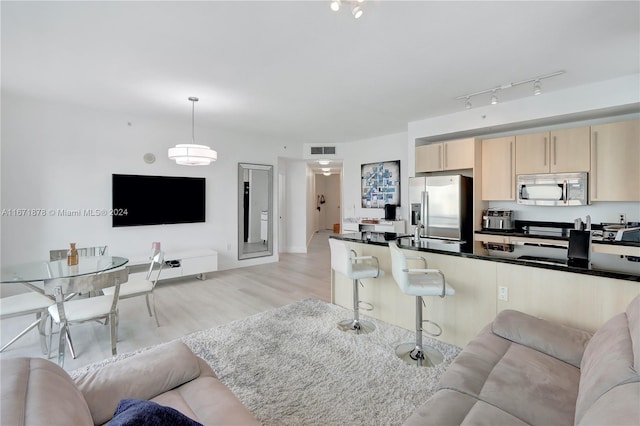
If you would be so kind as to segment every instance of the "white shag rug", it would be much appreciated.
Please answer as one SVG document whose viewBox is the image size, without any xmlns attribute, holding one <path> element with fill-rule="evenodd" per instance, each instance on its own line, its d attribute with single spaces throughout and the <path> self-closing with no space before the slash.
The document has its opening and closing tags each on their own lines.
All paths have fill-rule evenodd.
<svg viewBox="0 0 640 426">
<path fill-rule="evenodd" d="M 406 364 L 396 357 L 394 349 L 398 344 L 414 340 L 415 333 L 371 318 L 365 317 L 376 325 L 376 331 L 363 335 L 352 335 L 338 330 L 336 322 L 352 317 L 350 311 L 339 306 L 312 299 L 308 299 L 261 313 L 208 330 L 197 332 L 181 338 L 196 354 L 206 360 L 220 378 L 263 425 L 400 425 L 412 412 L 435 392 L 441 375 L 459 352 L 460 348 L 425 337 L 424 342 L 440 350 L 444 356 L 444 362 L 433 368 L 420 368 Z M 93 364 L 71 373 L 72 377 L 105 364 L 133 355 L 129 353 Z"/>
</svg>

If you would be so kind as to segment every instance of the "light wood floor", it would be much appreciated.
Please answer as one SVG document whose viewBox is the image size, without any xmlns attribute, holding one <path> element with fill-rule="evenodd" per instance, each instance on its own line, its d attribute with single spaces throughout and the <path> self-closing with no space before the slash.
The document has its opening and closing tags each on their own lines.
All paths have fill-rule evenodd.
<svg viewBox="0 0 640 426">
<path fill-rule="evenodd" d="M 144 296 L 119 301 L 118 353 L 123 353 L 172 340 L 193 332 L 214 327 L 238 319 L 297 301 L 312 298 L 330 301 L 330 255 L 328 241 L 329 231 L 322 231 L 314 235 L 307 254 L 280 254 L 280 262 L 263 265 L 209 273 L 204 281 L 190 278 L 160 281 L 154 291 L 160 327 L 156 327 L 155 320 L 148 316 Z M 64 367 L 67 372 L 111 356 L 109 340 L 109 327 L 97 323 L 73 324 L 71 330 L 77 357 L 74 361 L 67 349 Z M 37 330 L 32 330 L 2 353 L 0 357 L 42 357 Z M 3 345 L 35 319 L 32 315 L 2 320 L 0 338 Z M 56 334 L 53 344 L 53 354 L 57 349 Z"/>
</svg>

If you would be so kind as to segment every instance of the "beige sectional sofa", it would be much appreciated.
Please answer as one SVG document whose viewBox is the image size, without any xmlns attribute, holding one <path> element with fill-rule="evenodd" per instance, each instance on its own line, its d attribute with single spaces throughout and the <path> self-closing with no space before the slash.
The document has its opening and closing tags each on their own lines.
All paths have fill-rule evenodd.
<svg viewBox="0 0 640 426">
<path fill-rule="evenodd" d="M 177 341 L 162 345 L 81 375 L 73 379 L 59 366 L 47 360 L 38 358 L 10 358 L 1 360 L 1 399 L 0 425 L 101 425 L 111 420 L 120 400 L 126 398 L 153 401 L 163 406 L 172 407 L 192 419 L 206 425 L 259 425 L 257 421 L 225 385 L 221 383 L 206 362 L 197 356 L 183 343 Z"/>
<path fill-rule="evenodd" d="M 631 302 L 626 311 L 613 317 L 594 334 L 556 324 L 515 311 L 503 311 L 473 340 L 463 350 L 442 377 L 438 391 L 405 421 L 405 425 L 451 425 L 470 424 L 505 425 L 640 425 L 640 295 Z"/>
</svg>

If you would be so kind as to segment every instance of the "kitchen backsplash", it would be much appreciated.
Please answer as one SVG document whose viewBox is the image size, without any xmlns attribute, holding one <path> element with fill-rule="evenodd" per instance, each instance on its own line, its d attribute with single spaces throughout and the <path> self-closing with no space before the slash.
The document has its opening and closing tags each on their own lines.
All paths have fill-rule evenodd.
<svg viewBox="0 0 640 426">
<path fill-rule="evenodd" d="M 547 207 L 522 205 L 515 202 L 490 202 L 490 208 L 502 208 L 514 210 L 515 219 L 519 220 L 542 221 L 565 222 L 572 222 L 577 218 L 585 219 L 586 215 L 590 215 L 592 223 L 618 223 L 620 214 L 626 215 L 627 222 L 636 222 L 640 221 L 640 203 L 634 202 L 622 202 L 596 203 L 585 206 L 559 207 Z"/>
</svg>

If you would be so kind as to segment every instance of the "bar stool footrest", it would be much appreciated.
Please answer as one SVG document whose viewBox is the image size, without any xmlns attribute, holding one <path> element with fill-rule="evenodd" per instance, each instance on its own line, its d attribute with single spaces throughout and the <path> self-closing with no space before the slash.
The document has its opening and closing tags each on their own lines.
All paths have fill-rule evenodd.
<svg viewBox="0 0 640 426">
<path fill-rule="evenodd" d="M 371 303 L 363 301 L 359 301 L 358 304 L 359 309 L 365 311 L 371 311 L 374 309 L 374 305 L 371 304 Z"/>
<path fill-rule="evenodd" d="M 421 322 L 426 323 L 427 323 L 437 328 L 439 330 L 435 333 L 432 333 L 429 331 L 423 329 L 422 332 L 432 337 L 437 337 L 441 335 L 442 334 L 442 330 L 440 326 L 436 323 L 430 320 L 424 320 Z"/>
</svg>

